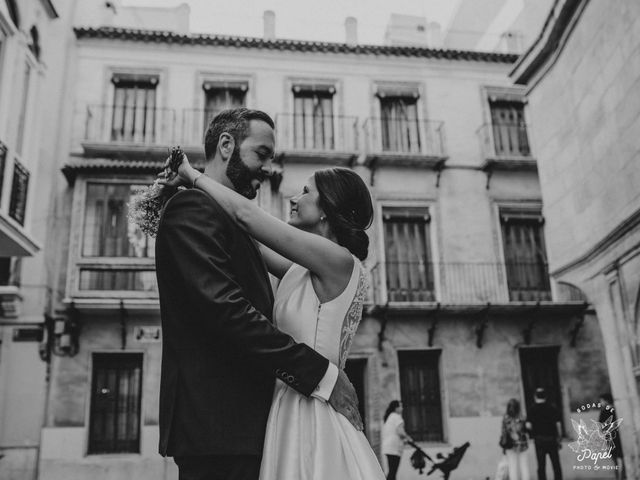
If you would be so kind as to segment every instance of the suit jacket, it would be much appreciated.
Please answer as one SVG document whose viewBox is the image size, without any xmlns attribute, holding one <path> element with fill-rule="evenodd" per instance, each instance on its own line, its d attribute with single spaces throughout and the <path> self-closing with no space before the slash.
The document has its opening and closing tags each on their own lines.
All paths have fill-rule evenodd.
<svg viewBox="0 0 640 480">
<path fill-rule="evenodd" d="M 326 372 L 329 361 L 306 345 L 296 343 L 287 335 L 277 330 L 271 323 L 273 296 L 264 263 L 254 242 L 222 209 L 219 204 L 203 192 L 193 189 L 178 192 L 168 201 L 161 218 L 156 243 L 156 269 L 159 289 L 163 340 L 159 419 L 160 433 L 159 451 L 164 456 L 235 454 L 262 454 L 266 423 L 272 398 L 275 376 L 308 397 Z"/>
</svg>

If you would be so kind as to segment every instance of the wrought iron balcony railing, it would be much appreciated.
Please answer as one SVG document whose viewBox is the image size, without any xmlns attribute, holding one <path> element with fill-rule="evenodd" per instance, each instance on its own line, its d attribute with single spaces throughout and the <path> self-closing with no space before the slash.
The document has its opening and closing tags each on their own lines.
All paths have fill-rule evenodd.
<svg viewBox="0 0 640 480">
<path fill-rule="evenodd" d="M 419 155 L 440 158 L 445 156 L 444 139 L 444 123 L 440 121 L 391 118 L 376 118 L 372 117 L 365 120 L 363 127 L 365 135 L 367 152 L 372 153 L 409 155 Z"/>
<path fill-rule="evenodd" d="M 495 158 L 499 159 L 518 158 L 531 158 L 531 152 L 527 130 L 528 126 L 524 122 L 516 123 L 495 123 L 483 124 L 477 131 L 481 146 L 484 158 Z"/>
<path fill-rule="evenodd" d="M 210 122 L 220 111 L 212 109 L 185 109 L 177 113 L 179 123 L 176 134 L 176 142 L 182 145 L 203 145 L 206 131 Z"/>
<path fill-rule="evenodd" d="M 89 105 L 86 110 L 84 142 L 109 143 L 147 145 L 165 145 L 173 143 L 178 139 L 176 130 L 177 126 L 177 115 L 174 109 L 163 108 L 131 107 L 123 106 Z"/>
<path fill-rule="evenodd" d="M 27 202 L 28 196 L 30 172 L 28 170 L 23 164 L 16 159 L 14 162 L 13 176 L 9 206 L 9 216 L 24 227 Z"/>
<path fill-rule="evenodd" d="M 277 150 L 286 150 L 324 152 L 353 152 L 358 150 L 358 118 L 353 116 L 294 114 L 284 113 L 276 115 Z"/>
<path fill-rule="evenodd" d="M 551 300 L 551 290 L 547 264 L 542 263 L 510 262 L 505 263 L 419 262 L 387 262 L 377 264 L 370 270 L 371 284 L 369 303 L 384 304 L 388 302 L 439 302 L 449 304 L 477 304 Z"/>
</svg>

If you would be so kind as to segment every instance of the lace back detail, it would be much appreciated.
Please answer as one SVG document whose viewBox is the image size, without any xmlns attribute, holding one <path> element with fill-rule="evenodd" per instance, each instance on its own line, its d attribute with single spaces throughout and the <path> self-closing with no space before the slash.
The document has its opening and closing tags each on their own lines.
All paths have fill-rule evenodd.
<svg viewBox="0 0 640 480">
<path fill-rule="evenodd" d="M 344 318 L 341 332 L 340 343 L 339 368 L 344 369 L 351 345 L 356 332 L 362 317 L 363 306 L 368 286 L 365 271 L 360 262 L 358 262 L 359 274 L 357 290 L 353 300 Z"/>
</svg>

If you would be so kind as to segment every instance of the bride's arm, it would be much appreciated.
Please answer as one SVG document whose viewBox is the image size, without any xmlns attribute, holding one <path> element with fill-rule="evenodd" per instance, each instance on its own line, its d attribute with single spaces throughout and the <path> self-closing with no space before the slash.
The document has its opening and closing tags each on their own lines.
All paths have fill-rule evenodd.
<svg viewBox="0 0 640 480">
<path fill-rule="evenodd" d="M 180 177 L 209 195 L 236 221 L 239 226 L 258 241 L 285 258 L 310 270 L 324 283 L 334 281 L 344 284 L 344 278 L 348 279 L 353 269 L 353 260 L 349 251 L 336 243 L 319 235 L 300 230 L 280 220 L 263 210 L 256 204 L 229 188 L 195 170 L 185 159 L 180 167 Z"/>
<path fill-rule="evenodd" d="M 258 244 L 260 252 L 267 266 L 268 272 L 280 279 L 284 276 L 293 263 L 289 260 L 271 249 L 260 243 Z"/>
</svg>

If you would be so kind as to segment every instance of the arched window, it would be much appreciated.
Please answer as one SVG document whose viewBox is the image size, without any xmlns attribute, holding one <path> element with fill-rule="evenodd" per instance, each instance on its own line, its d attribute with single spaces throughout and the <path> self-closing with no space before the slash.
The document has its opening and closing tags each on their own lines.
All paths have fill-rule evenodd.
<svg viewBox="0 0 640 480">
<path fill-rule="evenodd" d="M 569 283 L 565 282 L 558 282 L 558 289 L 557 287 L 558 299 L 559 301 L 563 301 L 588 302 L 587 298 L 583 291 L 579 288 Z"/>
</svg>

